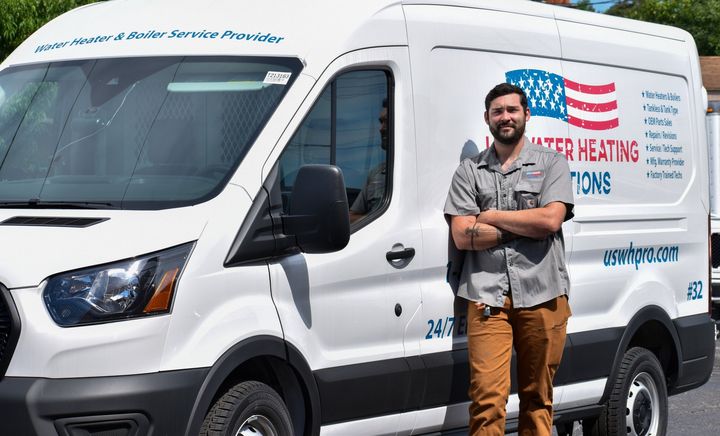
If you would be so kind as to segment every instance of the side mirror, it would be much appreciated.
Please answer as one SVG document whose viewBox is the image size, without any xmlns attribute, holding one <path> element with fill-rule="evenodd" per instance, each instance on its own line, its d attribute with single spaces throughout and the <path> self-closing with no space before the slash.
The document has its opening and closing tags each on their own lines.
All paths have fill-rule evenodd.
<svg viewBox="0 0 720 436">
<path fill-rule="evenodd" d="M 350 236 L 349 208 L 342 171 L 337 167 L 330 165 L 307 165 L 300 168 L 295 181 L 292 193 L 289 200 L 289 210 L 287 215 L 282 216 L 283 230 L 284 234 L 294 237 L 297 245 L 301 251 L 308 253 L 327 253 L 341 250 L 347 245 Z"/>
<path fill-rule="evenodd" d="M 249 263 L 266 261 L 281 256 L 297 253 L 298 249 L 307 253 L 327 253 L 340 250 L 346 246 L 349 240 L 349 210 L 343 175 L 338 167 L 327 165 L 310 165 L 302 167 L 298 172 L 289 201 L 288 214 L 282 215 L 283 205 L 278 176 L 277 164 L 270 173 L 243 222 L 237 234 L 224 263 L 227 268 Z"/>
</svg>

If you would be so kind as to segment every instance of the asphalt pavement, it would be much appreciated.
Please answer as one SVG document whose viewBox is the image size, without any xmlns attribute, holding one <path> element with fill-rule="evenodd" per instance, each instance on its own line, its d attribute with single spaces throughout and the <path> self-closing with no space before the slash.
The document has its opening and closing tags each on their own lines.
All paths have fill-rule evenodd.
<svg viewBox="0 0 720 436">
<path fill-rule="evenodd" d="M 669 415 L 668 436 L 680 435 L 693 436 L 715 436 L 720 434 L 720 342 L 716 342 L 715 361 L 712 375 L 709 381 L 700 388 L 678 395 L 669 398 Z"/>
<path fill-rule="evenodd" d="M 716 344 L 714 369 L 710 379 L 706 384 L 699 388 L 685 393 L 669 397 L 669 420 L 667 436 L 715 436 L 720 435 L 720 340 Z M 573 436 L 582 436 L 582 430 L 579 423 L 574 424 Z M 516 432 L 507 436 L 517 436 Z M 557 436 L 555 430 L 552 435 Z"/>
</svg>

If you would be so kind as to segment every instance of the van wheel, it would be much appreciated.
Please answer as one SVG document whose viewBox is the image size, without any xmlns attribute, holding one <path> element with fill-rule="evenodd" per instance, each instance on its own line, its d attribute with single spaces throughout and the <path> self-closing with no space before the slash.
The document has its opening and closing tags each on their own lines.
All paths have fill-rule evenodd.
<svg viewBox="0 0 720 436">
<path fill-rule="evenodd" d="M 635 347 L 626 352 L 621 363 L 618 374 L 611 391 L 610 396 L 601 415 L 596 419 L 589 419 L 583 420 L 583 434 L 595 436 L 665 436 L 666 432 L 668 416 L 668 406 L 667 389 L 663 369 L 655 355 L 648 350 L 640 347 Z"/>
<path fill-rule="evenodd" d="M 277 392 L 264 383 L 253 381 L 245 381 L 236 385 L 215 402 L 205 418 L 200 431 L 200 436 L 284 436 L 293 434 L 291 419 L 289 412 L 282 399 Z"/>
<path fill-rule="evenodd" d="M 557 436 L 572 436 L 574 431 L 574 423 L 575 422 L 571 421 L 569 422 L 557 423 L 555 426 Z"/>
</svg>

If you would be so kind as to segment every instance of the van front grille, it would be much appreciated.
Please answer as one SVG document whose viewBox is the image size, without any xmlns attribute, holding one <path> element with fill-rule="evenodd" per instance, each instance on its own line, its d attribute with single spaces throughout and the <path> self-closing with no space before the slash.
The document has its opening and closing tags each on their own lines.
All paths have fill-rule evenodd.
<svg viewBox="0 0 720 436">
<path fill-rule="evenodd" d="M 5 287 L 0 284 L 0 378 L 4 376 L 11 359 L 19 334 L 19 328 L 20 324 L 16 310 L 9 293 Z"/>
</svg>

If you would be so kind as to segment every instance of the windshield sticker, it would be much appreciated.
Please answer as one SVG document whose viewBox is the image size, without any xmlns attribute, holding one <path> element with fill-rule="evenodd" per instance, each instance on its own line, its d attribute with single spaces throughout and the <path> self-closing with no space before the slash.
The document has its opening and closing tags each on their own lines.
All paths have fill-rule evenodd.
<svg viewBox="0 0 720 436">
<path fill-rule="evenodd" d="M 268 71 L 263 82 L 263 83 L 268 84 L 273 84 L 286 85 L 291 77 L 291 72 L 282 72 Z"/>
<path fill-rule="evenodd" d="M 151 40 L 219 40 L 271 44 L 278 44 L 286 38 L 269 32 L 255 32 L 245 33 L 232 30 L 214 31 L 204 29 L 199 31 L 191 30 L 174 29 L 170 31 L 158 31 L 153 29 L 144 31 L 131 31 L 108 35 L 87 35 L 61 41 L 55 41 L 40 45 L 35 48 L 34 52 L 37 53 L 77 46 L 106 43 Z"/>
</svg>

